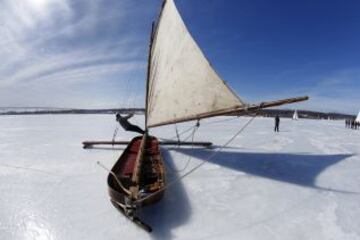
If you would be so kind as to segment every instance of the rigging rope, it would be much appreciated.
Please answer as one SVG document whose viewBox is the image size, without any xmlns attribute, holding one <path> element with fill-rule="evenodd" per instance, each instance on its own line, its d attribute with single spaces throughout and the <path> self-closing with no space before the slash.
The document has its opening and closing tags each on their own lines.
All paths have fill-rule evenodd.
<svg viewBox="0 0 360 240">
<path fill-rule="evenodd" d="M 168 164 L 167 166 L 173 171 L 171 172 L 176 172 L 178 173 L 183 171 L 186 170 L 192 158 L 193 157 L 189 156 L 187 161 L 183 168 L 179 170 L 178 170 L 174 168 Z M 188 140 L 191 136 L 191 143 L 192 143 L 194 142 L 195 134 L 199 127 L 199 125 L 197 124 L 193 127 L 193 131 L 191 135 L 186 138 L 185 139 L 184 141 Z M 176 148 L 177 150 L 180 146 L 180 137 L 178 140 L 179 143 Z M 194 145 L 192 144 L 191 146 L 191 152 L 194 149 Z M 165 163 L 167 162 L 165 161 L 164 161 Z"/>
<path fill-rule="evenodd" d="M 204 125 L 210 125 L 212 124 L 225 122 L 233 120 L 237 118 L 239 118 L 239 116 L 235 116 L 235 117 L 223 119 L 221 120 L 210 121 L 205 123 L 202 124 Z"/>
<path fill-rule="evenodd" d="M 205 126 L 217 123 L 220 123 L 229 121 L 233 120 L 237 118 L 239 118 L 239 116 L 235 116 L 235 117 L 223 119 L 222 120 L 218 120 L 209 122 L 202 123 L 203 127 L 205 124 Z M 177 138 L 178 137 L 177 135 L 181 136 L 182 135 L 188 132 L 194 128 L 195 127 L 197 126 L 192 126 L 188 128 L 174 136 L 169 139 L 172 140 L 173 140 Z M 189 136 L 187 139 L 190 138 Z"/>
<path fill-rule="evenodd" d="M 114 142 L 118 132 L 119 127 L 117 126 L 114 131 L 113 135 L 112 142 Z"/>
<path fill-rule="evenodd" d="M 197 126 L 192 126 L 179 133 L 178 134 L 179 137 L 188 132 L 191 130 L 194 130 L 192 129 L 196 127 Z M 173 140 L 177 138 L 177 134 L 176 136 L 170 138 L 169 140 Z"/>
<path fill-rule="evenodd" d="M 97 161 L 98 166 L 102 167 L 105 170 L 114 177 L 116 181 L 122 190 L 126 193 L 130 195 L 131 195 L 131 192 L 123 186 L 123 185 L 120 180 L 114 172 L 110 170 L 106 167 L 99 161 Z"/>
<path fill-rule="evenodd" d="M 175 123 L 174 127 L 175 125 L 176 137 L 179 143 L 180 141 L 180 137 L 178 131 L 177 126 Z"/>
<path fill-rule="evenodd" d="M 132 86 L 131 84 L 132 80 L 132 76 L 133 72 L 127 79 L 127 81 L 126 85 L 128 97 L 125 105 L 127 107 L 125 108 L 130 108 L 131 104 L 132 90 Z"/>
<path fill-rule="evenodd" d="M 257 114 L 255 114 L 240 130 L 223 145 L 219 148 L 212 154 L 206 159 L 205 159 L 200 163 L 196 166 L 183 175 L 177 178 L 163 187 L 163 188 L 155 192 L 150 194 L 143 198 L 139 199 L 133 202 L 136 204 L 140 203 L 161 192 L 167 189 L 171 186 L 178 182 L 192 173 L 208 162 L 210 160 L 216 156 L 219 152 L 230 144 L 251 122 L 256 118 Z"/>
</svg>

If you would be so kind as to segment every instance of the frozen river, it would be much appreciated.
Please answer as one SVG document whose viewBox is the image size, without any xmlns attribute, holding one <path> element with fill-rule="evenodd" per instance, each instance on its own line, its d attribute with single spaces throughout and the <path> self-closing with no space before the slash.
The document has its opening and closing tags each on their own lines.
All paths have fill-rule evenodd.
<svg viewBox="0 0 360 240">
<path fill-rule="evenodd" d="M 167 191 L 164 198 L 155 206 L 143 209 L 140 216 L 155 229 L 153 233 L 149 234 L 128 221 L 110 204 L 106 184 L 107 173 L 97 165 L 98 160 L 110 169 L 123 149 L 110 147 L 88 150 L 82 149 L 81 142 L 85 140 L 111 140 L 117 125 L 112 115 L 36 115 L 30 116 L 0 116 L 0 239 L 34 239 L 38 240 L 73 239 L 254 239 L 300 240 L 360 239 L 360 131 L 345 129 L 343 121 L 281 120 L 280 133 L 273 133 L 273 119 L 257 118 L 231 144 L 198 170 Z M 169 180 L 182 175 L 210 156 L 217 149 L 163 148 Z M 194 140 L 212 141 L 218 148 L 232 137 L 250 118 L 223 117 L 202 121 Z M 172 138 L 175 134 L 175 126 L 154 128 L 151 133 L 161 138 Z M 127 140 L 136 135 L 119 130 L 116 140 Z M 179 133 L 195 123 L 178 124 Z M 143 118 L 138 116 L 132 122 L 142 125 Z M 189 137 L 189 132 L 182 137 Z"/>
</svg>

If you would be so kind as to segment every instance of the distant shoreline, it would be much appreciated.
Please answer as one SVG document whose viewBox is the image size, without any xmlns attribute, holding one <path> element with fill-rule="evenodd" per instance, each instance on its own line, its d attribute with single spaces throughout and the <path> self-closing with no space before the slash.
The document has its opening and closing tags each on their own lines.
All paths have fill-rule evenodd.
<svg viewBox="0 0 360 240">
<path fill-rule="evenodd" d="M 41 109 L 31 108 L 19 108 L 1 109 L 0 107 L 0 116 L 11 115 L 49 115 L 72 114 L 112 114 L 121 113 L 126 114 L 130 113 L 139 114 L 144 114 L 145 110 L 142 108 L 122 108 L 100 109 L 49 109 L 51 108 L 45 110 Z M 297 110 L 299 118 L 312 119 L 326 119 L 335 120 L 348 119 L 352 119 L 356 117 L 355 115 L 336 113 L 329 113 L 313 111 L 301 110 Z M 274 117 L 278 115 L 282 118 L 292 118 L 295 110 L 285 109 L 266 109 L 261 111 L 258 115 L 264 117 Z M 37 110 L 30 110 L 35 109 Z"/>
<path fill-rule="evenodd" d="M 28 110 L 22 110 L 21 108 L 17 108 L 20 110 L 7 110 L 9 111 L 3 110 L 1 112 L 1 107 L 0 109 L 0 115 L 43 115 L 64 114 L 111 114 L 122 113 L 126 114 L 127 113 L 144 114 L 144 109 L 140 108 L 135 108 L 105 109 L 52 109 L 40 110 L 42 109 L 34 110 L 30 110 L 31 108 L 26 109 Z"/>
</svg>

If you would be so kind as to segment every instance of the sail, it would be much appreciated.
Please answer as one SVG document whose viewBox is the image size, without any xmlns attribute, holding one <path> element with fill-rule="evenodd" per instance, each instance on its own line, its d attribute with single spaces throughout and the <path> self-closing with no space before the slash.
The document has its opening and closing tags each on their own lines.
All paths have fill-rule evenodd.
<svg viewBox="0 0 360 240">
<path fill-rule="evenodd" d="M 226 110 L 236 109 L 245 106 L 244 102 L 230 89 L 214 70 L 188 31 L 177 9 L 173 0 L 167 0 L 164 4 L 157 27 L 155 30 L 149 61 L 150 66 L 148 80 L 147 105 L 147 127 L 151 127 L 173 123 L 208 117 Z"/>
<path fill-rule="evenodd" d="M 359 112 L 357 117 L 355 121 L 360 123 L 360 112 Z"/>
<path fill-rule="evenodd" d="M 293 115 L 293 120 L 298 120 L 298 114 L 296 109 Z"/>
</svg>

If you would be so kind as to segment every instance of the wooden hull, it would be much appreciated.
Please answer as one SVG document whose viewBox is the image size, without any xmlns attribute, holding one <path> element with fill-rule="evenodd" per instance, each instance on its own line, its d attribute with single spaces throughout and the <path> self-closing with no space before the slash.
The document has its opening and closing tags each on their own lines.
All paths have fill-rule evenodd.
<svg viewBox="0 0 360 240">
<path fill-rule="evenodd" d="M 135 170 L 135 163 L 137 158 L 140 153 L 140 147 L 143 136 L 139 136 L 132 139 L 132 140 L 119 158 L 111 170 L 117 177 L 117 179 L 111 174 L 108 175 L 108 189 L 111 200 L 111 202 L 121 208 L 128 206 L 130 202 L 138 201 L 137 206 L 143 206 L 155 203 L 161 199 L 165 191 L 160 191 L 165 185 L 165 169 L 162 157 L 160 153 L 159 142 L 155 137 L 149 136 L 146 139 L 142 163 L 139 176 L 139 181 L 136 185 L 132 181 L 132 176 Z M 129 193 L 131 187 L 137 187 L 139 194 L 135 197 Z M 120 180 L 123 187 L 129 191 L 125 191 L 118 185 L 118 180 Z M 144 202 L 140 199 L 150 195 Z"/>
</svg>

